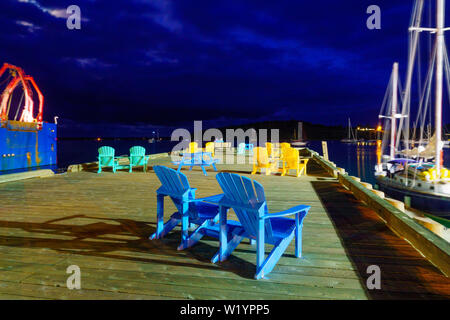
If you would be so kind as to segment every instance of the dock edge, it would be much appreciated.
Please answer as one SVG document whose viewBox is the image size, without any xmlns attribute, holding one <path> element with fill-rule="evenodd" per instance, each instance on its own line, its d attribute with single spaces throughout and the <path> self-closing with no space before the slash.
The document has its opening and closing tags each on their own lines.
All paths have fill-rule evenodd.
<svg viewBox="0 0 450 320">
<path fill-rule="evenodd" d="M 334 163 L 326 160 L 315 151 L 307 149 L 315 160 L 331 175 L 336 178 L 346 188 L 351 191 L 358 200 L 362 201 L 375 211 L 391 230 L 399 236 L 407 241 L 428 260 L 442 271 L 448 277 L 450 277 L 450 246 L 448 242 L 417 222 L 392 204 L 369 189 L 361 182 L 345 173 L 345 170 L 337 167 Z"/>
</svg>

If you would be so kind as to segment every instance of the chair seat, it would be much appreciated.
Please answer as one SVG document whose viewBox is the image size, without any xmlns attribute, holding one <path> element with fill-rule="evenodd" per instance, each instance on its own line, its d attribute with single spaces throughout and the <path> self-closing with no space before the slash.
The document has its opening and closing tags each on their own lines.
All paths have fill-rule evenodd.
<svg viewBox="0 0 450 320">
<path fill-rule="evenodd" d="M 210 226 L 204 229 L 203 232 L 205 235 L 216 238 L 219 238 L 220 232 L 220 225 L 221 224 L 217 223 L 212 226 Z M 229 220 L 227 222 L 227 234 L 231 234 L 236 231 L 245 231 L 239 221 Z"/>
<path fill-rule="evenodd" d="M 270 218 L 271 223 L 272 227 L 272 231 L 273 239 L 275 243 L 282 239 L 286 238 L 295 228 L 295 223 L 296 223 L 295 219 L 280 217 L 276 218 Z"/>
<path fill-rule="evenodd" d="M 201 202 L 195 202 L 196 208 L 197 206 L 198 217 L 204 219 L 210 219 L 215 217 L 219 212 L 219 207 L 218 205 Z"/>
<path fill-rule="evenodd" d="M 190 204 L 191 205 L 196 206 L 198 217 L 197 219 L 191 219 L 190 222 L 196 224 L 200 225 L 201 224 L 206 220 L 213 219 L 216 217 L 219 212 L 219 207 L 216 205 L 200 202 L 195 202 Z M 176 212 L 170 217 L 180 220 L 182 217 L 180 213 Z"/>
</svg>

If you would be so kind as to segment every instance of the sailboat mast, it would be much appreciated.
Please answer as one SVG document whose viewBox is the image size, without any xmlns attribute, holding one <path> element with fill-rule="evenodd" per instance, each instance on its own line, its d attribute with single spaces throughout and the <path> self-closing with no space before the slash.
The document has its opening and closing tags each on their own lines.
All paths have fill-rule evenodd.
<svg viewBox="0 0 450 320">
<path fill-rule="evenodd" d="M 395 158 L 395 149 L 396 127 L 396 119 L 398 100 L 397 90 L 398 86 L 398 64 L 396 61 L 393 65 L 393 72 L 392 70 L 393 77 L 392 86 L 391 90 L 392 92 L 391 125 L 391 129 L 390 150 L 390 158 L 393 159 Z"/>
<path fill-rule="evenodd" d="M 351 140 L 351 125 L 350 118 L 348 118 L 348 140 Z"/>
<path fill-rule="evenodd" d="M 443 86 L 443 67 L 444 45 L 444 31 L 445 9 L 445 0 L 437 0 L 437 14 L 436 19 L 437 23 L 436 36 L 437 37 L 436 42 L 437 49 L 436 60 L 436 74 L 435 97 L 435 132 L 436 136 L 435 157 L 435 165 L 438 175 L 440 174 L 441 164 L 441 153 L 442 117 Z"/>
</svg>

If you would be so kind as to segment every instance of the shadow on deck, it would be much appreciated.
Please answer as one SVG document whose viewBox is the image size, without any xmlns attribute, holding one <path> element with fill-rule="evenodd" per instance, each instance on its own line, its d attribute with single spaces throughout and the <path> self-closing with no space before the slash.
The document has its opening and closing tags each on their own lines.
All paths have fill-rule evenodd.
<svg viewBox="0 0 450 320">
<path fill-rule="evenodd" d="M 49 238 L 35 237 L 28 237 L 0 236 L 0 246 L 28 248 L 50 249 L 62 253 L 114 259 L 127 261 L 196 268 L 212 270 L 217 270 L 217 265 L 211 264 L 210 259 L 218 250 L 218 246 L 212 246 L 202 241 L 192 248 L 181 252 L 177 250 L 180 239 L 180 231 L 170 232 L 164 239 L 151 241 L 147 238 L 156 231 L 155 223 L 150 223 L 128 219 L 121 219 L 105 218 L 83 215 L 75 215 L 40 223 L 5 221 L 0 221 L 0 228 L 20 229 L 26 232 L 50 236 Z M 241 277 L 253 280 L 255 265 L 234 256 L 219 265 L 222 270 L 232 272 Z M 70 222 L 70 220 L 79 218 L 97 221 L 92 223 L 80 225 L 58 224 L 57 222 Z M 174 258 L 182 258 L 187 256 L 201 263 L 187 263 Z M 167 257 L 165 259 L 151 259 L 154 255 Z M 139 257 L 136 253 L 142 253 L 147 257 Z M 61 239 L 60 236 L 72 238 L 69 240 Z"/>
<path fill-rule="evenodd" d="M 336 181 L 329 181 L 323 180 L 311 182 L 336 229 L 349 258 L 357 269 L 361 280 L 361 284 L 365 289 L 368 296 L 372 299 L 450 299 L 450 281 L 434 266 L 424 258 L 408 243 L 393 233 L 374 211 L 355 198 L 353 194 Z M 377 265 L 381 271 L 381 290 L 368 290 L 366 283 L 372 272 L 368 273 L 367 268 L 372 265 Z"/>
</svg>

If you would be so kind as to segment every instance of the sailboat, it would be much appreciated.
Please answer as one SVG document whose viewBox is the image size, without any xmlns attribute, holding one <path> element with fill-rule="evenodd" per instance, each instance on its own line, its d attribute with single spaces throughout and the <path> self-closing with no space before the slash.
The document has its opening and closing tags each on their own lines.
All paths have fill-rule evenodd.
<svg viewBox="0 0 450 320">
<path fill-rule="evenodd" d="M 303 124 L 302 122 L 298 122 L 297 140 L 291 140 L 290 144 L 294 147 L 304 147 L 306 146 L 308 142 L 303 140 Z"/>
<path fill-rule="evenodd" d="M 352 129 L 351 122 L 350 118 L 348 118 L 348 137 L 346 139 L 342 139 L 341 142 L 346 143 L 354 143 L 358 142 L 354 133 Z"/>
<path fill-rule="evenodd" d="M 401 200 L 409 200 L 411 207 L 431 214 L 450 219 L 450 171 L 443 167 L 442 138 L 442 115 L 443 97 L 444 63 L 448 83 L 450 83 L 450 66 L 445 46 L 444 32 L 450 29 L 444 27 L 445 15 L 445 0 L 436 0 L 436 28 L 421 28 L 421 17 L 424 4 L 424 0 L 416 0 L 413 13 L 412 25 L 409 29 L 411 36 L 409 62 L 406 80 L 406 86 L 402 100 L 402 112 L 397 114 L 398 100 L 398 63 L 394 63 L 390 84 L 390 97 L 387 115 L 381 116 L 386 119 L 387 126 L 390 126 L 390 130 L 385 130 L 384 143 L 390 132 L 390 150 L 389 155 L 384 155 L 380 163 L 375 166 L 375 173 L 378 187 L 391 197 Z M 416 59 L 419 33 L 425 31 L 435 34 L 435 44 L 428 71 L 427 81 L 423 91 L 430 93 L 434 73 L 434 110 L 435 132 L 426 145 L 420 144 L 416 147 L 410 148 L 409 127 L 412 76 L 414 72 L 414 63 Z M 425 93 L 420 98 L 419 112 L 423 111 L 422 107 L 428 102 L 431 104 Z M 399 121 L 399 129 L 403 126 L 405 127 L 403 145 L 400 141 L 401 131 L 397 132 L 397 121 Z"/>
</svg>

